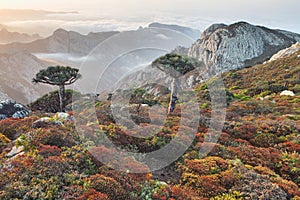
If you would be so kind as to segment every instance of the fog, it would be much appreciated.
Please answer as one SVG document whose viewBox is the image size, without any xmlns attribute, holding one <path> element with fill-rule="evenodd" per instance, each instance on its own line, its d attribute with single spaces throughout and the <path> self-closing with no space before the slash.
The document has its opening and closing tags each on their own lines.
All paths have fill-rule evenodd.
<svg viewBox="0 0 300 200">
<path fill-rule="evenodd" d="M 140 26 L 146 26 L 150 23 L 155 21 L 163 23 L 170 23 L 188 26 L 202 30 L 213 23 L 222 22 L 227 24 L 243 20 L 254 24 L 267 26 L 271 28 L 284 29 L 300 33 L 300 24 L 298 21 L 298 9 L 300 5 L 299 1 L 295 0 L 280 1 L 278 0 L 263 0 L 265 1 L 253 0 L 249 1 L 227 0 L 222 1 L 216 0 L 212 0 L 208 1 L 200 0 L 132 0 L 121 1 L 117 0 L 103 0 L 85 1 L 84 4 L 78 0 L 63 0 L 65 1 L 51 0 L 38 1 L 34 0 L 21 0 L 17 1 L 0 1 L 0 8 L 19 9 L 37 9 L 38 11 L 33 11 L 19 14 L 15 11 L 12 13 L 8 12 L 4 13 L 0 11 L 1 16 L 0 23 L 7 26 L 12 30 L 32 33 L 37 32 L 43 35 L 51 34 L 57 27 L 78 31 L 82 33 L 113 30 L 129 30 L 136 29 Z M 41 10 L 61 11 L 59 12 L 42 12 Z"/>
</svg>

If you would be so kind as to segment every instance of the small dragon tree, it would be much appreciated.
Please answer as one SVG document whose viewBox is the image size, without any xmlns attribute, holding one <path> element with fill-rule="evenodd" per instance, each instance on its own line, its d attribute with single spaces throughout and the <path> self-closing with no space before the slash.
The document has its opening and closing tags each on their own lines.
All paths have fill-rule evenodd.
<svg viewBox="0 0 300 200">
<path fill-rule="evenodd" d="M 174 111 L 174 110 L 176 106 L 176 101 L 178 100 L 177 96 L 178 84 L 178 78 L 182 76 L 200 66 L 200 63 L 194 59 L 185 56 L 173 54 L 166 54 L 166 55 L 159 58 L 152 63 L 152 66 L 157 68 L 166 73 L 172 77 L 171 88 L 171 93 L 169 106 L 168 110 L 168 114 L 169 114 Z"/>
<path fill-rule="evenodd" d="M 79 69 L 72 68 L 68 66 L 50 66 L 46 69 L 40 70 L 33 79 L 33 83 L 42 83 L 59 86 L 59 92 L 60 110 L 61 112 L 65 112 L 66 101 L 65 90 L 65 86 L 73 84 L 74 82 L 78 80 L 81 76 L 78 72 L 79 72 Z"/>
</svg>

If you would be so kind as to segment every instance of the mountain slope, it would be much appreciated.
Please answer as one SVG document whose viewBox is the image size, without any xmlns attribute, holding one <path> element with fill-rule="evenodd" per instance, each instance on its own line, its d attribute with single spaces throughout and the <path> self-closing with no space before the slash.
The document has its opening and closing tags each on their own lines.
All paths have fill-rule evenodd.
<svg viewBox="0 0 300 200">
<path fill-rule="evenodd" d="M 204 32 L 201 37 L 189 50 L 188 55 L 197 58 L 202 61 L 207 65 L 212 67 L 212 72 L 219 72 L 251 66 L 261 63 L 269 59 L 274 54 L 280 50 L 288 47 L 300 40 L 300 35 L 285 31 L 268 29 L 268 28 L 260 26 L 255 26 L 245 22 L 239 22 L 231 25 L 217 24 L 213 25 Z"/>
<path fill-rule="evenodd" d="M 0 54 L 0 80 L 1 84 L 0 87 L 0 91 L 5 94 L 9 97 L 23 104 L 27 104 L 44 94 L 54 89 L 52 87 L 41 85 L 33 85 L 31 81 L 34 74 L 38 72 L 41 69 L 46 67 L 49 63 L 41 60 L 37 58 L 31 54 L 27 52 L 20 52 L 13 54 Z"/>
<path fill-rule="evenodd" d="M 181 99 L 174 112 L 166 118 L 162 118 L 168 105 L 163 103 L 169 98 L 168 93 L 158 99 L 161 110 L 149 110 L 154 107 L 144 105 L 136 109 L 136 102 L 125 102 L 125 106 L 129 107 L 127 127 L 115 122 L 113 110 L 114 101 L 99 101 L 90 103 L 85 99 L 75 104 L 81 108 L 76 112 L 69 113 L 75 115 L 76 121 L 61 119 L 58 114 L 52 115 L 48 113 L 35 113 L 25 119 L 15 120 L 9 119 L 0 121 L 0 199 L 99 199 L 103 200 L 170 199 L 202 200 L 235 199 L 278 199 L 282 200 L 299 199 L 300 195 L 300 139 L 299 135 L 300 103 L 300 72 L 300 50 L 292 55 L 249 68 L 222 73 L 225 85 L 231 98 L 226 109 L 227 115 L 224 127 L 220 134 L 214 131 L 210 135 L 208 131 L 212 112 L 210 104 L 209 92 L 204 82 L 195 86 L 194 93 L 198 98 L 196 102 L 189 98 L 190 93 L 185 93 L 187 101 L 194 104 L 198 103 L 201 110 L 201 116 L 198 129 L 192 132 L 189 127 L 193 121 L 194 111 L 185 107 L 186 102 Z M 169 166 L 154 172 L 142 174 L 130 173 L 140 169 L 145 170 L 148 166 L 142 159 L 148 153 L 167 147 L 179 134 L 181 129 L 184 133 L 176 144 L 179 148 L 192 138 L 187 135 L 193 135 L 193 143 L 181 157 Z M 140 159 L 118 153 L 103 143 L 103 135 L 125 152 L 143 153 Z M 296 96 L 281 96 L 280 92 L 286 89 L 296 92 Z M 123 172 L 111 168 L 117 164 L 124 165 L 130 169 Z M 203 157 L 198 155 L 201 149 L 212 149 Z M 33 122 L 44 120 L 40 128 L 33 127 Z M 140 130 L 145 138 L 134 137 L 139 134 Z M 134 119 L 147 119 L 138 124 Z M 144 95 L 143 90 L 138 90 L 136 94 Z M 177 152 L 175 146 L 168 154 Z M 54 125 L 50 122 L 58 122 L 65 125 Z M 139 130 L 130 126 L 140 125 Z M 48 117 L 49 123 L 40 117 Z M 151 159 L 149 163 L 155 163 L 157 159 Z M 106 166 L 103 162 L 112 159 Z M 17 146 L 12 140 L 18 139 Z M 95 119 L 92 113 L 96 114 Z"/>
</svg>

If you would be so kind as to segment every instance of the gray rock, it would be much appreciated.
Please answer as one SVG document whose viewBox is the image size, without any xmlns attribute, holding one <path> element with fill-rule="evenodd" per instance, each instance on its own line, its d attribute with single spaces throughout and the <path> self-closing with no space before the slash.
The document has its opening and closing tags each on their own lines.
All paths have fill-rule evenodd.
<svg viewBox="0 0 300 200">
<path fill-rule="evenodd" d="M 280 95 L 281 96 L 290 96 L 294 97 L 295 95 L 293 91 L 285 90 L 281 92 Z"/>
<path fill-rule="evenodd" d="M 245 22 L 239 22 L 231 25 L 217 24 L 213 25 L 203 32 L 202 36 L 197 42 L 193 44 L 188 53 L 189 56 L 199 59 L 207 66 L 209 66 L 212 73 L 217 73 L 252 66 L 256 64 L 262 63 L 267 60 L 273 55 L 279 51 L 288 47 L 300 40 L 300 35 L 286 31 L 274 30 L 259 26 L 255 26 Z"/>
<path fill-rule="evenodd" d="M 272 61 L 280 59 L 291 55 L 300 50 L 300 43 L 297 42 L 297 43 L 288 48 L 284 49 L 280 51 L 274 55 L 273 55 L 269 61 L 269 62 Z"/>
<path fill-rule="evenodd" d="M 24 118 L 30 115 L 31 111 L 28 109 L 23 105 L 15 102 L 16 101 L 10 100 L 1 100 L 0 103 L 0 120 L 12 117 L 13 118 L 19 119 Z"/>
<path fill-rule="evenodd" d="M 12 150 L 8 153 L 7 152 L 6 157 L 10 158 L 15 156 L 19 154 L 24 151 L 24 147 L 22 146 L 16 147 L 18 146 L 13 146 Z"/>
<path fill-rule="evenodd" d="M 25 118 L 25 117 L 29 116 L 30 112 L 29 110 L 23 110 L 15 112 L 12 116 L 12 118 L 19 119 Z"/>
</svg>

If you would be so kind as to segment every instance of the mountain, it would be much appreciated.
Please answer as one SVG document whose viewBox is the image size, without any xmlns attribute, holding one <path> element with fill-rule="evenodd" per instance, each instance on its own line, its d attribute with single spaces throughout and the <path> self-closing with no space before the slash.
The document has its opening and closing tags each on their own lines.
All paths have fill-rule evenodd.
<svg viewBox="0 0 300 200">
<path fill-rule="evenodd" d="M 0 54 L 0 80 L 1 84 L 0 86 L 0 90 L 5 96 L 24 104 L 27 104 L 44 94 L 54 89 L 52 87 L 40 84 L 38 85 L 33 85 L 31 81 L 35 73 L 44 68 L 52 63 L 41 60 L 29 53 L 25 51 L 11 54 Z"/>
<path fill-rule="evenodd" d="M 292 33 L 287 31 L 270 29 L 265 27 L 252 25 L 246 22 L 239 22 L 230 25 L 220 24 L 214 24 L 204 31 L 199 40 L 195 43 L 192 46 L 189 50 L 188 55 L 196 58 L 204 62 L 206 65 L 211 66 L 211 70 L 214 72 L 228 71 L 229 70 L 252 66 L 263 62 L 269 59 L 274 54 L 281 50 L 290 46 L 300 40 L 300 34 Z"/>
<path fill-rule="evenodd" d="M 155 22 L 148 25 L 149 28 L 158 28 L 169 29 L 180 32 L 190 37 L 195 40 L 197 40 L 199 37 L 201 33 L 200 30 L 194 29 L 187 27 L 176 25 L 163 24 Z"/>
<path fill-rule="evenodd" d="M 90 33 L 85 35 L 72 31 L 67 31 L 63 29 L 56 30 L 51 36 L 28 43 L 13 43 L 0 45 L 0 54 L 3 58 L 3 62 L 0 65 L 3 73 L 12 74 L 9 76 L 1 76 L 0 79 L 4 84 L 8 83 L 8 86 L 2 86 L 1 91 L 9 96 L 22 103 L 27 103 L 50 90 L 36 90 L 31 83 L 32 76 L 41 69 L 47 66 L 47 63 L 55 64 L 68 65 L 75 67 L 81 67 L 80 72 L 83 78 L 78 83 L 83 83 L 86 93 L 94 92 L 94 87 L 99 79 L 98 75 L 102 73 L 101 71 L 108 66 L 111 66 L 107 71 L 111 74 L 105 74 L 104 79 L 109 80 L 113 83 L 117 82 L 121 77 L 129 71 L 139 68 L 141 64 L 149 63 L 158 57 L 172 51 L 175 47 L 180 46 L 189 47 L 194 41 L 188 37 L 171 30 L 163 28 L 144 28 L 139 30 L 119 32 L 106 32 Z M 13 76 L 13 70 L 17 70 L 21 74 L 25 74 L 29 75 L 21 78 Z M 11 88 L 16 86 L 13 82 L 20 85 L 19 89 Z M 32 92 L 24 92 L 29 89 Z M 107 86 L 102 84 L 102 88 Z"/>
<path fill-rule="evenodd" d="M 72 31 L 67 31 L 63 29 L 57 29 L 52 35 L 44 39 L 40 39 L 29 43 L 17 43 L 4 45 L 0 46 L 0 51 L 3 53 L 12 52 L 16 52 L 20 51 L 25 50 L 32 53 L 68 53 L 72 54 L 85 55 L 93 49 L 97 45 L 101 42 L 115 34 L 119 32 L 111 32 L 91 33 L 87 35 L 83 35 L 79 33 Z"/>
<path fill-rule="evenodd" d="M 83 35 L 77 32 L 73 31 L 67 31 L 61 28 L 54 31 L 52 35 L 46 38 L 37 40 L 29 43 L 17 43 L 4 45 L 0 45 L 0 52 L 5 53 L 12 52 L 16 52 L 20 51 L 25 50 L 32 53 L 65 53 L 83 56 L 87 55 L 98 45 L 102 42 L 111 37 L 121 32 L 115 31 L 90 33 L 87 35 Z M 149 25 L 149 28 L 140 29 L 132 31 L 125 31 L 121 33 L 126 33 L 126 37 L 122 38 L 122 45 L 129 45 L 137 42 L 140 40 L 156 40 L 159 42 L 162 40 L 169 40 L 170 30 L 176 30 L 177 32 L 184 33 L 187 37 L 192 37 L 191 41 L 195 40 L 199 37 L 200 33 L 199 31 L 190 28 L 174 25 L 169 25 L 154 23 Z M 184 39 L 178 38 L 176 44 L 173 45 L 173 49 L 178 44 L 188 47 L 192 44 L 187 43 L 181 44 L 179 40 L 186 40 Z M 129 36 L 134 34 L 134 37 Z"/>
<path fill-rule="evenodd" d="M 41 36 L 37 34 L 29 35 L 29 34 L 14 32 L 10 32 L 6 29 L 1 29 L 0 34 L 0 44 L 6 44 L 10 43 L 19 42 L 25 43 L 35 41 L 33 40 L 41 39 Z"/>
</svg>

